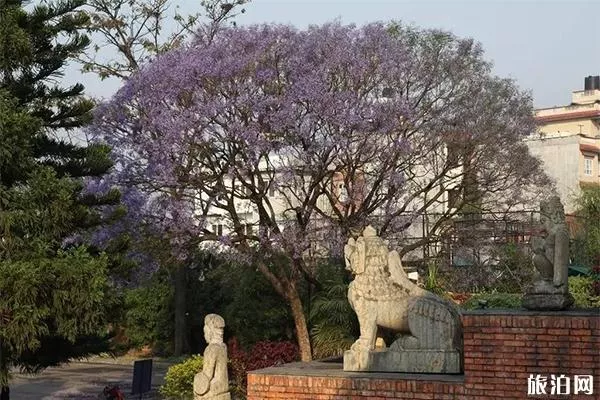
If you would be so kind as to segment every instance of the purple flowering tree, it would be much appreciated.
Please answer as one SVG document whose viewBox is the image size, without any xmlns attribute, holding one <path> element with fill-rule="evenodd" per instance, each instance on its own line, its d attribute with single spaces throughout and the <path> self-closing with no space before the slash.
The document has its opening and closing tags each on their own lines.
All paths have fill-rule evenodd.
<svg viewBox="0 0 600 400">
<path fill-rule="evenodd" d="M 332 23 L 302 31 L 288 26 L 257 26 L 219 30 L 212 41 L 202 40 L 165 54 L 132 76 L 110 102 L 99 108 L 91 134 L 112 146 L 116 163 L 114 183 L 145 194 L 143 220 L 157 225 L 171 238 L 174 252 L 209 243 L 219 243 L 218 248 L 257 268 L 289 305 L 295 322 L 302 360 L 311 360 L 309 333 L 298 288 L 303 279 L 315 283 L 314 259 L 332 251 L 339 252 L 348 235 L 355 235 L 368 223 L 375 224 L 383 235 L 408 229 L 416 216 L 436 206 L 441 216 L 429 236 L 407 247 L 421 246 L 436 237 L 455 214 L 466 207 L 507 209 L 526 200 L 527 189 L 541 176 L 538 162 L 529 156 L 520 140 L 534 129 L 531 100 L 510 81 L 494 78 L 478 44 L 443 32 L 426 31 L 376 23 L 359 28 Z M 464 195 L 447 207 L 447 188 L 461 190 Z"/>
</svg>

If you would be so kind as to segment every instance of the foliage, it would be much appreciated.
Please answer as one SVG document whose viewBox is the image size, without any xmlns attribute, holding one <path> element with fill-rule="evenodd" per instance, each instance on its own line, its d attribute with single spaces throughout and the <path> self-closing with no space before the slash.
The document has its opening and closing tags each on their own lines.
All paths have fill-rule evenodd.
<svg viewBox="0 0 600 400">
<path fill-rule="evenodd" d="M 498 259 L 497 263 L 493 268 L 494 281 L 492 286 L 488 289 L 508 293 L 523 293 L 532 282 L 535 272 L 531 255 L 528 248 L 520 247 L 515 244 L 510 243 L 499 249 Z"/>
<path fill-rule="evenodd" d="M 233 337 L 227 342 L 228 352 L 229 368 L 228 372 L 230 381 L 230 388 L 233 396 L 245 399 L 247 390 L 247 377 L 246 360 L 247 354 L 242 347 L 241 347 L 237 338 Z"/>
<path fill-rule="evenodd" d="M 600 296 L 595 293 L 594 286 L 595 279 L 591 276 L 573 276 L 568 278 L 569 286 L 569 290 L 575 301 L 574 307 L 581 308 L 593 308 L 600 307 Z"/>
<path fill-rule="evenodd" d="M 195 355 L 182 362 L 169 367 L 165 376 L 164 383 L 160 388 L 160 393 L 168 399 L 187 399 L 191 400 L 193 397 L 193 382 L 195 374 L 196 374 L 202 370 L 203 360 L 201 356 Z"/>
<path fill-rule="evenodd" d="M 199 12 L 182 16 L 177 5 L 173 11 L 170 0 L 87 0 L 89 17 L 85 25 L 97 40 L 92 51 L 78 54 L 78 59 L 83 67 L 83 71 L 96 73 L 101 79 L 112 78 L 127 79 L 146 63 L 168 50 L 181 46 L 188 36 L 197 36 L 195 31 L 200 28 L 204 37 L 209 41 L 223 25 L 230 21 L 235 25 L 234 18 L 246 10 L 241 7 L 250 0 L 201 0 L 200 5 L 204 10 L 204 20 Z M 181 236 L 188 235 L 192 237 L 197 234 L 190 232 L 175 232 L 177 246 L 170 240 L 173 235 L 157 229 L 160 220 L 153 219 L 151 223 L 153 229 L 148 229 L 148 220 L 139 217 L 143 210 L 136 190 L 128 190 L 130 185 L 123 185 L 122 189 L 128 206 L 125 218 L 116 226 L 101 230 L 98 235 L 119 243 L 125 242 L 128 246 L 119 248 L 126 256 L 114 257 L 115 267 L 128 284 L 137 278 L 128 275 L 136 265 L 131 263 L 129 245 L 137 248 L 144 258 L 150 258 L 154 261 L 145 265 L 159 265 L 168 270 L 172 278 L 172 284 L 175 288 L 173 317 L 174 321 L 173 349 L 176 354 L 181 354 L 190 350 L 190 344 L 187 339 L 190 327 L 186 325 L 187 264 L 192 261 L 182 256 L 183 252 L 194 253 L 190 246 L 181 246 Z M 101 181 L 90 187 L 94 195 L 103 194 L 116 182 Z M 166 29 L 171 18 L 177 27 L 172 30 Z M 179 251 L 170 251 L 171 245 Z"/>
<path fill-rule="evenodd" d="M 298 360 L 298 349 L 297 345 L 291 342 L 281 341 L 282 342 L 261 341 L 252 346 L 252 347 L 246 358 L 246 367 L 247 371 L 250 371 L 291 362 Z"/>
<path fill-rule="evenodd" d="M 501 246 L 496 246 L 488 252 L 489 261 L 482 264 L 454 267 L 446 270 L 441 273 L 448 290 L 462 292 L 470 292 L 493 291 L 503 293 L 523 293 L 526 287 L 531 284 L 535 271 L 530 253 L 528 248 L 510 243 Z"/>
<path fill-rule="evenodd" d="M 210 304 L 198 304 L 203 310 L 210 311 L 208 307 L 212 305 L 214 312 L 220 313 L 227 322 L 227 332 L 232 336 L 236 337 L 241 346 L 245 348 L 260 341 L 292 340 L 293 336 L 294 324 L 288 308 L 265 278 L 254 270 L 238 263 L 226 262 L 220 264 L 213 272 L 208 275 L 202 285 L 198 285 L 197 280 L 195 286 L 202 287 L 205 292 L 208 286 L 212 286 L 219 297 L 214 298 Z"/>
<path fill-rule="evenodd" d="M 0 313 L 2 320 L 0 327 L 0 338 L 4 365 L 16 366 L 30 372 L 36 372 L 43 368 L 72 357 L 81 357 L 87 355 L 93 349 L 102 351 L 106 349 L 92 338 L 102 336 L 101 329 L 105 320 L 105 312 L 110 294 L 106 274 L 106 257 L 92 258 L 83 247 L 66 251 L 59 251 L 50 257 L 42 252 L 37 254 L 30 253 L 28 259 L 18 260 L 3 259 L 0 263 L 0 291 L 3 295 L 0 300 Z M 2 378 L 2 385 L 6 385 L 6 374 Z"/>
<path fill-rule="evenodd" d="M 84 195 L 82 178 L 99 177 L 113 165 L 108 156 L 108 147 L 101 144 L 81 146 L 67 140 L 70 131 L 90 121 L 93 102 L 83 95 L 83 86 L 79 84 L 63 88 L 58 82 L 67 61 L 85 49 L 90 40 L 79 32 L 89 19 L 81 10 L 82 0 L 49 1 L 25 9 L 21 0 L 0 1 L 0 162 L 0 283 L 2 295 L 0 310 L 0 383 L 5 390 L 9 368 L 21 368 L 33 372 L 89 353 L 106 350 L 107 338 L 104 330 L 108 313 L 116 308 L 113 288 L 107 277 L 112 261 L 109 256 L 86 244 L 88 229 L 104 222 L 103 207 L 113 206 L 118 200 L 118 194 L 110 191 L 99 197 Z"/>
<path fill-rule="evenodd" d="M 527 200 L 532 187 L 543 190 L 546 181 L 538 160 L 530 156 L 521 139 L 535 130 L 531 99 L 509 80 L 494 77 L 479 45 L 445 32 L 421 30 L 377 23 L 358 28 L 335 23 L 300 31 L 290 26 L 257 26 L 219 30 L 210 40 L 202 32 L 190 46 L 169 51 L 129 78 L 111 102 L 99 108 L 90 136 L 112 146 L 115 161 L 120 165 L 111 181 L 142 193 L 141 217 L 168 233 L 169 240 L 186 251 L 202 242 L 220 243 L 216 247 L 227 250 L 241 263 L 257 268 L 290 307 L 303 360 L 311 359 L 309 334 L 299 289 L 302 281 L 315 282 L 314 260 L 329 252 L 340 253 L 346 237 L 372 222 L 384 236 L 406 229 L 431 203 L 444 201 L 449 186 L 471 193 L 442 215 L 423 240 L 401 246 L 403 253 L 437 239 L 455 213 L 476 202 L 478 209 L 502 210 Z M 224 232 L 212 228 L 215 214 L 223 215 Z M 242 200 L 248 207 L 237 206 Z"/>
<path fill-rule="evenodd" d="M 440 282 L 439 267 L 438 263 L 435 261 L 430 261 L 427 265 L 427 274 L 425 282 L 425 289 L 439 295 L 443 294 L 445 291 Z"/>
<path fill-rule="evenodd" d="M 0 45 L 0 88 L 7 91 L 18 100 L 18 104 L 40 120 L 43 126 L 53 130 L 58 128 L 69 129 L 80 127 L 91 119 L 92 101 L 82 96 L 83 87 L 80 83 L 68 88 L 62 88 L 56 85 L 54 79 L 60 77 L 62 69 L 68 59 L 84 50 L 89 43 L 88 37 L 78 32 L 88 22 L 88 16 L 78 8 L 84 4 L 84 0 L 71 0 L 37 5 L 27 12 L 23 7 L 23 1 L 11 0 L 0 3 L 0 36 L 5 38 Z M 39 135 L 37 146 L 45 146 L 44 151 L 52 149 L 57 157 L 63 155 L 66 150 L 75 150 L 45 135 Z M 75 165 L 63 164 L 66 169 Z"/>
<path fill-rule="evenodd" d="M 592 270 L 592 277 L 594 282 L 593 283 L 593 294 L 596 296 L 600 296 L 600 265 L 596 265 Z"/>
<path fill-rule="evenodd" d="M 170 4 L 169 0 L 88 0 L 91 18 L 88 29 L 102 37 L 102 43 L 95 45 L 93 54 L 82 54 L 80 58 L 85 72 L 94 72 L 102 79 L 113 77 L 126 79 L 143 65 L 159 54 L 182 45 L 188 35 L 193 34 L 198 29 L 204 29 L 209 37 L 214 36 L 220 25 L 231 20 L 237 15 L 236 9 L 250 0 L 235 0 L 230 2 L 222 0 L 205 0 L 200 2 L 209 23 L 202 24 L 201 13 L 186 15 L 179 14 L 177 6 L 173 15 L 169 12 Z M 170 32 L 165 33 L 165 22 L 170 19 L 176 22 L 177 28 Z M 239 12 L 244 13 L 243 7 Z"/>
<path fill-rule="evenodd" d="M 521 308 L 522 295 L 517 293 L 505 293 L 494 292 L 490 293 L 477 293 L 470 297 L 466 302 L 461 305 L 462 308 L 470 310 L 484 308 L 491 308 L 516 309 Z"/>
<path fill-rule="evenodd" d="M 232 390 L 235 396 L 241 397 L 245 397 L 247 385 L 247 372 L 255 370 L 283 364 L 298 360 L 298 347 L 293 343 L 285 341 L 276 342 L 272 341 L 261 341 L 252 346 L 249 351 L 245 351 L 239 344 L 235 337 L 228 342 L 228 356 L 230 363 L 230 379 L 233 383 Z"/>
<path fill-rule="evenodd" d="M 318 358 L 323 358 L 340 355 L 343 351 L 348 349 L 358 336 L 359 332 L 358 320 L 347 299 L 348 284 L 352 278 L 350 272 L 345 269 L 345 261 L 339 257 L 330 257 L 317 265 L 317 280 L 324 283 L 317 288 L 309 304 L 309 321 L 311 325 L 311 336 L 313 347 L 313 357 Z"/>
<path fill-rule="evenodd" d="M 574 242 L 571 247 L 573 263 L 589 267 L 600 266 L 600 222 L 600 185 L 583 187 L 581 193 L 576 202 L 577 206 L 577 210 L 575 214 L 575 235 Z"/>
<path fill-rule="evenodd" d="M 311 309 L 310 320 L 313 326 L 311 330 L 311 334 L 313 346 L 313 354 L 315 358 L 323 358 L 340 355 L 352 345 L 358 336 L 359 330 L 358 320 L 347 299 L 348 285 L 343 282 L 331 282 L 325 284 L 325 288 L 318 294 L 315 297 L 311 304 Z"/>
<path fill-rule="evenodd" d="M 261 340 L 288 340 L 293 338 L 293 322 L 286 307 L 263 276 L 248 268 L 212 256 L 207 253 L 196 257 L 192 268 L 187 269 L 186 318 L 187 324 L 185 332 L 192 354 L 200 351 L 206 344 L 203 337 L 204 316 L 210 313 L 221 314 L 227 322 L 226 337 L 236 337 L 243 347 L 248 347 Z M 166 269 L 161 267 L 153 276 L 138 287 L 124 290 L 125 300 L 121 324 L 124 328 L 124 334 L 130 346 L 141 347 L 149 344 L 156 354 L 173 354 L 173 314 L 174 302 L 172 282 Z"/>
<path fill-rule="evenodd" d="M 172 338 L 172 311 L 173 288 L 169 281 L 161 278 L 161 274 L 157 274 L 148 282 L 139 287 L 126 290 L 124 303 L 125 311 L 123 324 L 125 328 L 125 333 L 130 346 L 139 347 L 150 344 L 155 352 L 162 353 L 168 348 Z"/>
</svg>

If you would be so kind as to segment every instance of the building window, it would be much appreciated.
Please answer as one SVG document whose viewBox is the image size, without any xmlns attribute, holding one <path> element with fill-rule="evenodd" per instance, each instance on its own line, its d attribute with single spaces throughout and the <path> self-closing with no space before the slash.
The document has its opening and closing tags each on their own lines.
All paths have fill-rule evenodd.
<svg viewBox="0 0 600 400">
<path fill-rule="evenodd" d="M 592 176 L 593 172 L 593 165 L 594 159 L 593 157 L 585 156 L 584 159 L 584 175 L 588 176 Z"/>
<path fill-rule="evenodd" d="M 214 224 L 213 223 L 212 228 L 213 233 L 217 235 L 218 236 L 222 236 L 223 232 L 223 225 L 221 224 Z"/>
</svg>

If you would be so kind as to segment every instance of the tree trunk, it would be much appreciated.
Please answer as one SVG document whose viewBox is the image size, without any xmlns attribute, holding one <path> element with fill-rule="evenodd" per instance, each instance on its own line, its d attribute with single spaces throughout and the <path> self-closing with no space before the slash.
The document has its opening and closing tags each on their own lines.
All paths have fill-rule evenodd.
<svg viewBox="0 0 600 400">
<path fill-rule="evenodd" d="M 301 359 L 303 361 L 312 361 L 312 354 L 309 333 L 301 299 L 294 283 L 285 278 L 281 279 L 271 272 L 264 262 L 258 262 L 257 265 L 258 268 L 270 282 L 277 293 L 281 295 L 288 303 L 291 308 L 292 314 L 295 324 L 297 341 L 299 346 Z"/>
<path fill-rule="evenodd" d="M 179 356 L 186 353 L 189 349 L 187 337 L 186 309 L 187 309 L 186 301 L 187 281 L 186 267 L 183 265 L 177 265 L 174 274 L 174 295 L 175 299 L 174 316 L 175 321 L 174 334 L 174 355 Z"/>
<path fill-rule="evenodd" d="M 301 300 L 296 288 L 290 285 L 288 289 L 287 297 L 291 308 L 292 314 L 295 324 L 297 339 L 300 351 L 301 361 L 312 361 L 312 355 L 310 339 L 306 320 Z"/>
<path fill-rule="evenodd" d="M 2 386 L 1 389 L 0 396 L 0 400 L 10 400 L 9 387 L 7 386 Z"/>
</svg>

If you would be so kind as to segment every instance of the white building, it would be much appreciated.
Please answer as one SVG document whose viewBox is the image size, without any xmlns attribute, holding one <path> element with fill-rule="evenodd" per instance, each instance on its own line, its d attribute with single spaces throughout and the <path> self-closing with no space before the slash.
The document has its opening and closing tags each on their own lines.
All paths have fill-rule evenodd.
<svg viewBox="0 0 600 400">
<path fill-rule="evenodd" d="M 600 169 L 599 165 L 600 145 L 600 76 L 590 77 L 585 78 L 585 90 L 573 91 L 571 105 L 540 109 L 536 110 L 535 117 L 539 124 L 539 129 L 537 133 L 527 140 L 531 153 L 541 159 L 549 176 L 554 180 L 559 194 L 564 204 L 566 213 L 572 213 L 576 207 L 574 202 L 583 186 L 591 184 L 600 184 Z"/>
</svg>

